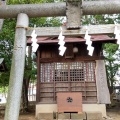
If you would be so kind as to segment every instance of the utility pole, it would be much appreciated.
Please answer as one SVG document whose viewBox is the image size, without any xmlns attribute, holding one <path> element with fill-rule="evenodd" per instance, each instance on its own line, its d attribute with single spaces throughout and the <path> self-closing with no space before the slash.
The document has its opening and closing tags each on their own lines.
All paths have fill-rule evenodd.
<svg viewBox="0 0 120 120">
<path fill-rule="evenodd" d="M 10 76 L 9 87 L 8 95 L 7 100 L 6 108 L 5 112 L 5 116 L 4 120 L 18 120 L 19 115 L 20 105 L 21 96 L 23 80 L 24 70 L 25 59 L 26 45 L 26 28 L 28 27 L 29 21 L 28 16 L 26 14 L 22 13 L 20 13 L 19 15 L 18 13 L 16 28 L 15 38 L 13 54 L 11 70 Z"/>
</svg>

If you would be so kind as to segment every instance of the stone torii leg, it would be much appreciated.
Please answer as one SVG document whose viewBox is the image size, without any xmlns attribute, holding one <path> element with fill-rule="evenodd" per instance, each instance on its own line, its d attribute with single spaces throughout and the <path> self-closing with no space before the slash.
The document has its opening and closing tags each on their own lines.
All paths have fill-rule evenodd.
<svg viewBox="0 0 120 120">
<path fill-rule="evenodd" d="M 3 25 L 4 19 L 0 19 L 0 30 L 1 30 Z M 1 5 L 4 6 L 6 5 L 6 1 L 0 0 L 0 7 Z"/>
<path fill-rule="evenodd" d="M 13 54 L 11 70 L 10 75 L 9 87 L 8 92 L 7 104 L 6 105 L 5 116 L 4 120 L 18 120 L 19 114 L 20 105 L 21 95 L 23 81 L 24 69 L 25 60 L 26 44 L 26 28 L 27 28 L 29 23 L 29 19 L 27 15 L 23 13 L 19 13 L 21 14 L 18 14 L 17 19 L 16 29 L 15 38 Z"/>
</svg>

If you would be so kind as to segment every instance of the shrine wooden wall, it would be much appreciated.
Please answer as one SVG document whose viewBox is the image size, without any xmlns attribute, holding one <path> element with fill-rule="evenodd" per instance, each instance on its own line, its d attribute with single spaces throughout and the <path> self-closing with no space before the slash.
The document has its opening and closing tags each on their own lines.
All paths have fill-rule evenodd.
<svg viewBox="0 0 120 120">
<path fill-rule="evenodd" d="M 89 56 L 88 54 L 87 45 L 84 43 L 66 43 L 66 45 L 64 45 L 68 48 L 67 49 L 63 57 L 59 55 L 59 49 L 58 51 L 59 45 L 57 44 L 46 44 L 40 45 L 39 49 L 40 53 L 40 62 L 48 62 L 52 61 L 50 62 L 57 61 L 55 62 L 62 61 L 60 62 L 67 61 L 75 61 L 79 60 L 77 61 L 84 60 L 93 60 L 102 59 L 102 56 L 100 56 L 102 49 L 101 46 L 103 45 L 99 42 L 95 43 L 92 45 L 96 48 L 95 49 L 93 53 L 93 56 Z M 78 49 L 78 53 L 75 53 L 74 55 L 73 50 L 74 47 L 77 47 Z M 71 59 L 66 59 L 69 58 Z"/>
<path fill-rule="evenodd" d="M 103 58 L 100 56 L 101 46 L 102 46 L 101 43 L 97 42 L 92 45 L 96 48 L 95 49 L 92 57 L 88 55 L 87 46 L 86 47 L 85 43 L 67 43 L 65 46 L 69 47 L 64 55 L 65 56 L 61 56 L 60 57 L 58 47 L 59 49 L 59 45 L 55 44 L 41 44 L 37 53 L 37 62 L 38 68 L 37 73 L 37 102 L 44 103 L 51 103 L 56 102 L 57 96 L 56 97 L 57 92 L 81 92 L 82 94 L 83 99 L 83 103 L 97 103 L 97 93 L 95 75 L 95 60 L 98 60 Z M 58 64 L 62 64 L 60 65 L 64 68 L 61 69 L 61 78 L 57 80 L 55 77 L 57 68 L 55 70 L 54 66 Z M 79 74 L 77 71 L 73 71 L 70 67 L 71 64 L 81 64 L 85 67 L 82 69 L 76 67 L 75 69 L 81 69 L 78 71 L 82 72 Z M 78 53 L 73 54 L 73 48 L 76 47 L 78 48 Z M 69 67 L 67 68 L 66 69 L 66 64 Z M 84 72 L 84 75 L 80 75 L 83 74 L 82 71 Z M 68 75 L 66 78 L 66 74 Z M 86 69 L 87 70 L 82 70 L 84 69 Z M 78 78 L 77 76 L 78 73 Z M 67 77 L 67 81 L 66 79 Z"/>
</svg>

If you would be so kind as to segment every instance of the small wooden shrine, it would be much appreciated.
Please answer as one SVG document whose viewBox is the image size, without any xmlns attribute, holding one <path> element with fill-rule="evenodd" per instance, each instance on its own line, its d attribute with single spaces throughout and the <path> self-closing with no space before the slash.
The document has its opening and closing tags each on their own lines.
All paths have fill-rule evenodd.
<svg viewBox="0 0 120 120">
<path fill-rule="evenodd" d="M 45 17 L 62 16 L 66 16 L 67 20 L 67 28 L 64 32 L 66 39 L 65 41 L 67 49 L 65 53 L 62 57 L 58 55 L 58 42 L 57 38 L 60 31 L 54 27 L 54 28 L 47 27 L 47 28 L 42 27 L 37 29 L 38 41 L 39 47 L 37 51 L 37 95 L 36 114 L 41 113 L 53 113 L 53 111 L 58 111 L 57 97 L 57 93 L 64 93 L 68 92 L 72 93 L 76 92 L 80 92 L 82 96 L 80 100 L 82 104 L 83 111 L 101 111 L 103 116 L 107 115 L 106 114 L 105 104 L 110 103 L 110 99 L 109 92 L 107 87 L 105 66 L 104 61 L 102 55 L 102 43 L 105 42 L 114 41 L 114 39 L 103 37 L 97 38 L 93 37 L 92 39 L 93 43 L 92 44 L 95 49 L 92 57 L 87 55 L 88 51 L 86 49 L 85 41 L 82 37 L 85 33 L 86 30 L 81 21 L 82 15 L 88 15 L 111 14 L 115 14 L 120 13 L 120 1 L 116 0 L 117 1 L 93 1 L 71 0 L 66 0 L 66 2 L 58 3 L 31 4 L 19 5 L 12 5 L 0 6 L 0 19 L 11 18 L 17 18 L 15 37 L 15 41 L 13 53 L 12 64 L 11 68 L 9 88 L 7 106 L 6 104 L 5 120 L 17 120 L 19 115 L 20 100 L 22 87 L 23 79 L 25 56 L 26 41 L 26 37 L 31 36 L 31 31 L 29 27 L 29 17 Z M 120 32 L 119 34 L 120 25 L 89 25 L 89 34 L 92 35 L 110 34 L 114 34 L 119 44 Z M 67 97 L 68 101 L 72 101 L 71 97 Z M 115 28 L 119 29 L 115 32 L 113 31 Z M 28 43 L 31 44 L 31 41 L 28 40 Z M 14 105 L 14 111 L 13 108 L 13 103 Z M 92 109 L 94 106 L 94 110 Z"/>
<path fill-rule="evenodd" d="M 94 43 L 91 45 L 95 47 L 94 51 L 93 56 L 89 56 L 88 53 L 84 38 L 79 36 L 77 37 L 73 37 L 69 36 L 65 37 L 65 45 L 67 48 L 65 53 L 64 56 L 60 56 L 58 48 L 59 48 L 58 41 L 58 36 L 48 37 L 37 37 L 37 42 L 39 45 L 39 47 L 37 51 L 37 96 L 36 101 L 37 99 L 37 105 L 36 107 L 42 105 L 57 105 L 57 93 L 62 93 L 71 92 L 71 93 L 75 92 L 82 93 L 82 97 L 83 111 L 86 111 L 86 108 L 84 108 L 84 105 L 89 105 L 108 104 L 110 103 L 110 97 L 107 85 L 104 58 L 102 52 L 102 44 L 108 42 L 115 43 L 115 39 L 111 38 L 106 35 L 92 35 L 91 38 L 92 42 Z M 31 38 L 28 38 L 27 44 L 31 46 Z M 56 111 L 57 111 L 57 107 L 55 110 L 54 106 L 52 109 L 51 107 L 51 112 Z M 42 109 L 44 108 L 39 107 L 39 111 L 37 108 L 36 114 L 40 112 L 40 108 Z M 105 107 L 103 111 L 104 116 L 105 114 Z M 97 106 L 96 106 L 97 110 L 101 109 Z M 88 110 L 89 112 L 89 107 Z"/>
</svg>

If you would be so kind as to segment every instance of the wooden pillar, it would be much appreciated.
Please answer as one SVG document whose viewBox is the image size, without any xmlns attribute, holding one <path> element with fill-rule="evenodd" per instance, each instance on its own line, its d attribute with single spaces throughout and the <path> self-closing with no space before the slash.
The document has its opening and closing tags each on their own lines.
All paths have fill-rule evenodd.
<svg viewBox="0 0 120 120">
<path fill-rule="evenodd" d="M 106 73 L 104 60 L 96 60 L 96 81 L 97 91 L 97 95 L 98 103 L 105 104 L 110 104 L 110 96 L 107 84 Z"/>
<path fill-rule="evenodd" d="M 13 54 L 11 70 L 10 74 L 10 78 L 9 85 L 7 101 L 5 113 L 5 117 L 4 120 L 18 120 L 20 107 L 21 96 L 23 80 L 24 72 L 25 57 L 26 49 L 26 27 L 28 27 L 29 20 L 27 15 L 23 13 L 19 13 L 21 14 L 18 14 L 17 19 L 16 29 L 15 38 Z"/>
<path fill-rule="evenodd" d="M 36 97 L 36 102 L 40 102 L 40 47 L 37 52 L 37 91 L 36 94 L 37 92 Z"/>
<path fill-rule="evenodd" d="M 69 86 L 68 84 L 68 89 L 71 93 L 71 88 L 72 90 L 71 86 L 70 73 L 70 63 L 68 62 L 67 66 L 68 64 L 68 82 Z"/>
</svg>

